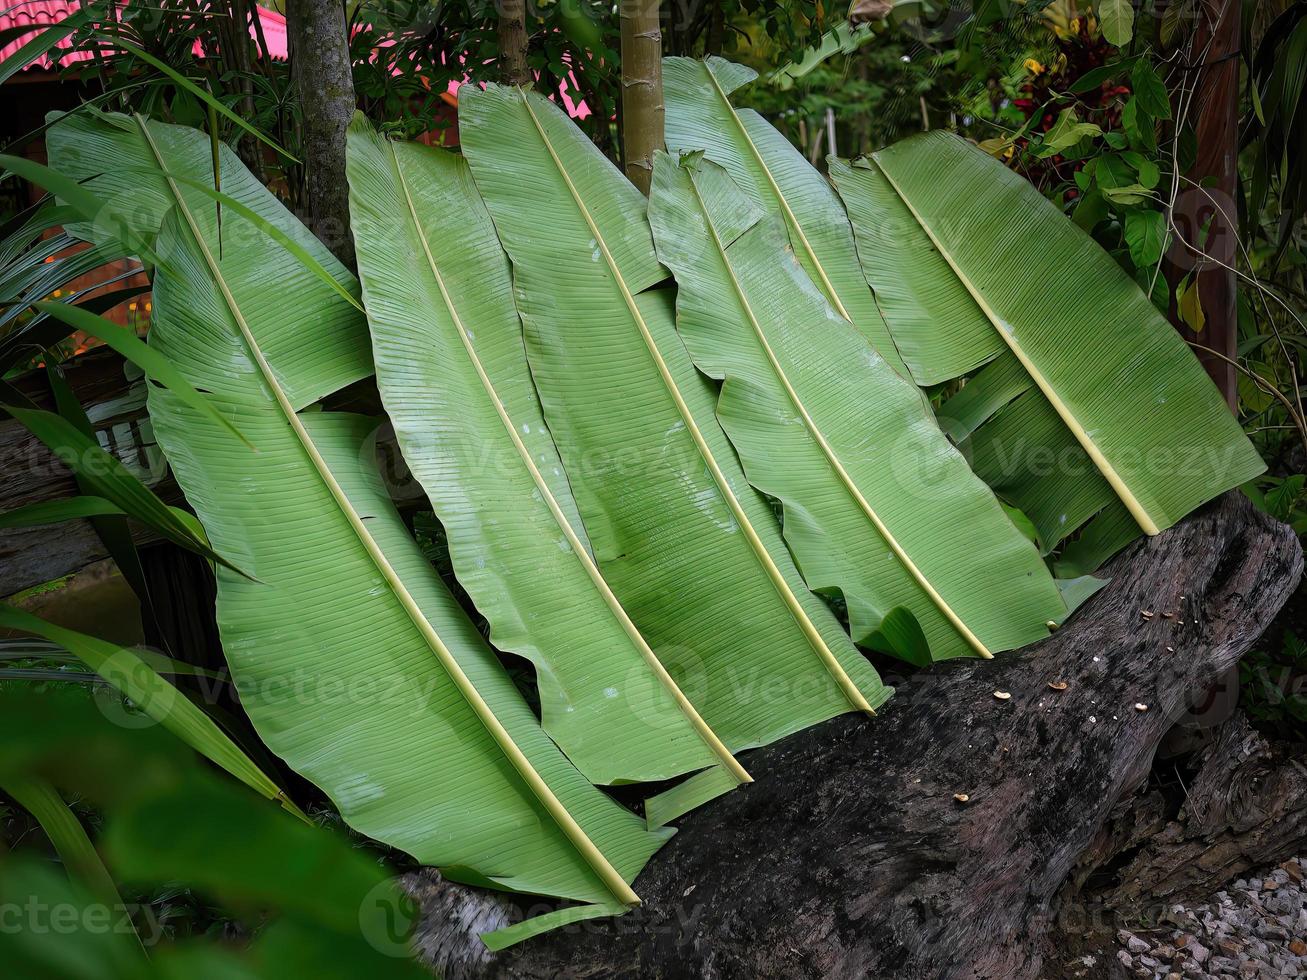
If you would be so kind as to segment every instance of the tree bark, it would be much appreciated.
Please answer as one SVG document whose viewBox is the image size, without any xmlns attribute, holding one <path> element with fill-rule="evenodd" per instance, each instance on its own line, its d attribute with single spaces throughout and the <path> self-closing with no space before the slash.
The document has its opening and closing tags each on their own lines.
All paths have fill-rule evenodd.
<svg viewBox="0 0 1307 980">
<path fill-rule="evenodd" d="M 662 41 L 658 0 L 622 0 L 620 7 L 623 151 L 625 175 L 645 194 L 649 193 L 655 151 L 664 147 L 664 109 L 661 67 Z"/>
<path fill-rule="evenodd" d="M 528 87 L 532 85 L 533 77 L 527 61 L 528 39 L 526 28 L 525 0 L 500 0 L 498 31 L 500 77 L 504 84 Z"/>
<path fill-rule="evenodd" d="M 354 268 L 354 247 L 350 232 L 346 170 L 346 131 L 356 107 L 344 7 L 340 0 L 288 0 L 287 6 L 293 76 L 301 110 L 302 149 L 305 172 L 306 225 L 347 267 Z"/>
<path fill-rule="evenodd" d="M 427 872 L 408 879 L 425 911 L 417 936 L 427 962 L 440 963 L 446 977 L 768 977 L 1035 978 L 1053 965 L 1056 901 L 1084 858 L 1103 858 L 1103 830 L 1148 773 L 1159 742 L 1178 721 L 1211 722 L 1192 702 L 1235 666 L 1295 587 L 1302 571 L 1302 553 L 1295 535 L 1231 493 L 1161 536 L 1138 542 L 1105 570 L 1113 580 L 1056 634 L 1040 644 L 987 661 L 953 661 L 910 676 L 875 720 L 846 715 L 747 756 L 755 781 L 684 817 L 678 833 L 634 884 L 645 904 L 624 916 L 576 925 L 490 956 L 479 947 L 472 928 L 451 927 L 450 902 L 473 902 L 478 914 L 460 913 L 466 921 L 493 922 L 521 913 L 503 898 L 440 882 Z M 1286 835 L 1302 845 L 1302 831 Z"/>
<path fill-rule="evenodd" d="M 1194 89 L 1190 112 L 1195 112 L 1196 159 L 1178 193 L 1172 217 L 1181 240 L 1171 246 L 1168 281 L 1174 286 L 1188 272 L 1193 272 L 1206 322 L 1201 332 L 1192 331 L 1173 311 L 1173 321 L 1187 339 L 1222 354 L 1229 361 L 1200 349 L 1196 352 L 1233 411 L 1237 411 L 1237 372 L 1233 362 L 1238 353 L 1237 281 L 1234 268 L 1237 258 L 1238 226 L 1237 204 L 1240 53 L 1240 4 L 1235 0 L 1210 0 L 1197 5 L 1198 20 L 1188 51 L 1189 67 L 1180 74 L 1183 87 Z"/>
<path fill-rule="evenodd" d="M 1135 921 L 1156 918 L 1172 903 L 1203 901 L 1227 882 L 1256 868 L 1278 864 L 1300 855 L 1307 836 L 1307 746 L 1273 745 L 1252 729 L 1245 715 L 1238 713 L 1220 727 L 1211 742 L 1199 752 L 1195 774 L 1184 781 L 1182 804 L 1173 810 L 1161 789 L 1142 793 L 1120 806 L 1079 865 L 1069 889 L 1089 914 L 1097 908 L 1107 908 Z M 1120 865 L 1104 876 L 1102 868 Z"/>
</svg>

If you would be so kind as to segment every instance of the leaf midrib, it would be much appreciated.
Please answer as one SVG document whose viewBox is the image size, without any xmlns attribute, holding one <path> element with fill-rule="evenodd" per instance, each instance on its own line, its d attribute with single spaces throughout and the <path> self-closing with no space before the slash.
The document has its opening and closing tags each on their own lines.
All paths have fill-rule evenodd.
<svg viewBox="0 0 1307 980">
<path fill-rule="evenodd" d="M 992 654 L 985 645 L 956 613 L 908 554 L 863 494 L 845 467 L 842 461 L 808 411 L 767 338 L 738 277 L 693 175 L 689 174 L 689 182 L 728 278 L 769 364 L 791 403 L 802 419 L 806 428 L 839 478 L 841 484 L 872 524 L 900 563 L 946 619 L 972 648 L 983 658 L 990 659 Z"/>
<path fill-rule="evenodd" d="M 394 144 L 386 141 L 397 181 L 403 192 L 414 232 L 420 242 L 429 267 L 465 352 L 506 433 L 570 548 L 612 615 L 646 664 L 671 696 L 679 709 L 712 752 L 740 783 L 752 782 L 750 776 L 702 718 L 657 657 L 613 593 L 566 516 L 520 436 L 473 345 L 435 259 L 419 217 Z"/>
<path fill-rule="evenodd" d="M 766 179 L 777 201 L 788 224 L 797 236 L 813 267 L 820 277 L 820 285 L 837 312 L 844 320 L 853 323 L 853 318 L 847 310 L 830 280 L 822 263 L 817 256 L 809 240 L 772 173 L 710 66 L 703 61 L 703 68 L 725 108 Z"/>
<path fill-rule="evenodd" d="M 616 899 L 627 905 L 640 905 L 640 899 L 590 839 L 520 749 L 447 648 L 363 522 L 322 457 L 279 383 L 252 333 L 175 181 L 165 177 L 178 209 L 183 216 L 254 361 L 287 422 L 339 508 L 397 600 L 483 726 L 574 847 Z M 144 120 L 137 114 L 138 127 L 162 171 L 167 172 L 167 167 Z"/>
<path fill-rule="evenodd" d="M 1002 320 L 989 305 L 984 296 L 967 275 L 890 173 L 879 154 L 874 154 L 873 159 L 886 181 L 977 304 L 1000 337 L 1013 353 L 1124 504 L 1146 535 L 1159 534 L 1158 526 L 1054 388 L 1010 331 L 1003 328 Z"/>
<path fill-rule="evenodd" d="M 604 237 L 577 190 L 549 138 L 531 106 L 525 91 L 519 88 L 518 93 L 526 110 L 579 212 L 588 226 L 664 384 L 714 481 L 749 543 L 756 560 L 761 564 L 777 592 L 800 627 L 811 647 L 855 709 L 874 715 L 874 710 L 827 646 L 763 544 L 729 485 L 661 354 L 626 282 L 608 248 Z"/>
</svg>

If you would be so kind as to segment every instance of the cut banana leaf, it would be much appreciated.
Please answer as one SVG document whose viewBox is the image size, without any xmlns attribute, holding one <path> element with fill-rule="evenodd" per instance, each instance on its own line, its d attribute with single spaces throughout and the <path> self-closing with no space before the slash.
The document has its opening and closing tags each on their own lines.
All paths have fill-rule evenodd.
<svg viewBox="0 0 1307 980">
<path fill-rule="evenodd" d="M 348 134 L 351 218 L 381 393 L 408 465 L 425 490 L 447 534 L 455 574 L 489 623 L 496 647 L 525 657 L 536 666 L 544 728 L 588 778 L 603 784 L 667 778 L 722 763 L 742 782 L 749 778 L 694 710 L 627 615 L 594 563 L 566 478 L 534 391 L 513 296 L 510 266 L 463 159 L 446 151 L 381 139 L 360 116 Z"/>
<path fill-rule="evenodd" d="M 769 506 L 749 485 L 714 415 L 715 392 L 695 370 L 675 331 L 671 295 L 651 288 L 668 277 L 655 254 L 642 196 L 554 104 L 534 93 L 492 85 L 483 92 L 467 85 L 460 93 L 461 137 L 471 168 L 514 266 L 514 281 L 533 375 L 601 570 L 643 634 L 713 730 L 734 750 L 760 745 L 847 710 L 873 708 L 890 694 L 821 601 L 807 590 L 786 549 Z"/>
<path fill-rule="evenodd" d="M 1021 463 L 1004 473 L 1007 484 L 1024 484 L 1028 499 L 1009 496 L 1048 535 L 1077 527 L 1104 507 L 1102 480 L 1144 533 L 1153 534 L 1172 525 L 1203 502 L 1263 471 L 1264 465 L 1186 344 L 1118 265 L 1023 178 L 956 136 L 939 131 L 911 138 L 854 164 L 832 159 L 831 174 L 853 220 L 861 263 L 914 378 L 924 385 L 960 376 L 999 357 L 1016 359 L 1034 384 L 1029 391 L 972 434 L 978 473 L 982 456 L 1018 459 L 1027 446 L 1075 446 L 1089 459 L 1089 476 L 1072 476 L 1059 458 L 1044 459 L 1048 474 Z M 1041 426 L 1060 438 L 1031 434 Z"/>
<path fill-rule="evenodd" d="M 218 625 L 242 702 L 268 746 L 329 795 L 351 826 L 459 879 L 609 906 L 635 903 L 629 882 L 664 839 L 589 784 L 548 738 L 496 658 L 431 568 L 390 502 L 374 463 L 376 421 L 308 410 L 311 396 L 369 368 L 368 341 L 363 316 L 271 239 L 262 236 L 218 256 L 212 204 L 193 207 L 180 188 L 158 245 L 180 274 L 157 277 L 151 341 L 260 448 L 257 454 L 166 389 L 151 385 L 148 405 L 155 432 L 179 482 L 217 548 L 238 553 L 259 581 L 218 573 Z M 223 186 L 240 185 L 234 166 Z"/>
<path fill-rule="evenodd" d="M 167 214 L 181 198 L 193 212 L 214 212 L 213 190 L 195 177 L 202 174 L 209 185 L 213 182 L 213 146 L 204 132 L 133 116 L 89 110 L 61 119 L 48 130 L 47 146 L 53 168 L 76 179 L 106 205 L 106 210 L 120 217 L 132 235 L 152 241 Z M 297 270 L 285 267 L 296 279 L 306 274 L 322 280 L 324 269 L 337 284 L 333 289 L 355 298 L 359 294 L 357 281 L 316 237 L 297 221 L 267 188 L 254 178 L 225 143 L 219 146 L 221 201 L 241 217 L 223 224 L 223 249 L 263 248 L 270 239 L 280 243 L 289 238 L 286 249 L 297 257 L 306 257 Z M 68 227 L 70 233 L 97 244 L 115 240 L 116 229 L 99 224 L 79 223 Z M 332 382 L 339 387 L 370 373 L 370 368 L 358 374 L 361 363 L 356 352 L 345 350 L 338 353 L 350 376 Z M 277 304 L 276 283 L 262 301 Z M 294 326 L 302 322 L 290 311 Z M 311 400 L 329 392 L 312 393 Z M 188 179 L 170 179 L 171 173 Z M 341 339 L 329 334 L 323 340 Z"/>
<path fill-rule="evenodd" d="M 244 439 L 232 423 L 226 419 L 198 392 L 194 389 L 180 372 L 155 350 L 151 348 L 132 332 L 84 309 L 56 302 L 39 302 L 34 304 L 35 309 L 99 340 L 145 372 L 153 382 L 170 388 L 180 399 L 199 411 L 210 415 L 214 420 L 227 427 L 237 438 Z"/>
<path fill-rule="evenodd" d="M 1067 610 L 1035 547 L 1012 524 L 993 495 L 940 432 L 914 385 L 894 372 L 863 337 L 846 327 L 787 248 L 784 223 L 751 204 L 723 169 L 707 160 L 657 155 L 649 211 L 659 256 L 678 278 L 678 329 L 701 372 L 724 381 L 717 412 L 754 485 L 785 506 L 784 534 L 811 588 L 844 596 L 854 640 L 866 645 L 874 634 L 891 641 L 896 631 L 881 626 L 892 609 L 904 609 L 917 619 L 934 660 L 1012 649 L 1047 636 L 1047 622 L 1059 620 Z M 914 644 L 897 652 L 909 661 L 919 658 Z"/>
<path fill-rule="evenodd" d="M 671 56 L 663 61 L 667 148 L 673 152 L 703 151 L 708 159 L 725 168 L 749 200 L 784 217 L 790 243 L 806 271 L 841 317 L 851 322 L 894 369 L 907 377 L 907 372 L 860 268 L 846 212 L 826 179 L 787 140 L 753 109 L 735 109 L 728 95 L 758 77 L 752 69 L 714 56 L 703 61 Z"/>
</svg>

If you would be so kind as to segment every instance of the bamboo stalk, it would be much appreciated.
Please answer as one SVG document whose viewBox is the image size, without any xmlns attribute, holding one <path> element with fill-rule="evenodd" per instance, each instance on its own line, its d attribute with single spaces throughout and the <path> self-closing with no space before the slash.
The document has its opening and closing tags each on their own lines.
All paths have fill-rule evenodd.
<svg viewBox="0 0 1307 980">
<path fill-rule="evenodd" d="M 622 89 L 622 121 L 624 152 L 624 169 L 627 177 L 647 196 L 650 188 L 655 151 L 664 147 L 664 109 L 661 61 L 662 57 L 662 39 L 658 0 L 623 0 L 620 6 Z"/>
</svg>

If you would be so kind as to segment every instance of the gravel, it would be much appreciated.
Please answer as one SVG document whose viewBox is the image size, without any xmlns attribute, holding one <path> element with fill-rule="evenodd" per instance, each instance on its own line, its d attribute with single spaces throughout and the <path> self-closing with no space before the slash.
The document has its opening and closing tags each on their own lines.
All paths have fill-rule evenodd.
<svg viewBox="0 0 1307 980">
<path fill-rule="evenodd" d="M 1209 904 L 1198 906 L 1173 905 L 1168 918 L 1173 925 L 1135 933 L 1125 929 L 1119 930 L 1117 960 L 1129 975 L 1156 980 L 1219 980 L 1230 977 L 1260 980 L 1307 977 L 1307 858 L 1295 858 L 1261 876 L 1236 880 L 1227 890 L 1216 893 Z"/>
</svg>

